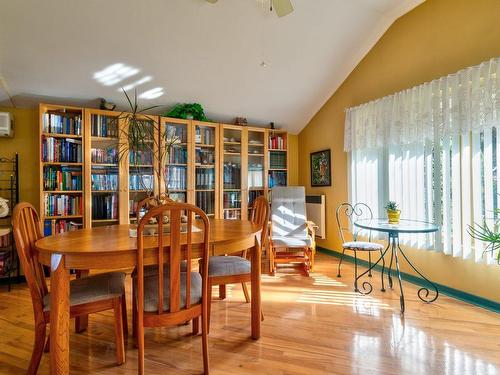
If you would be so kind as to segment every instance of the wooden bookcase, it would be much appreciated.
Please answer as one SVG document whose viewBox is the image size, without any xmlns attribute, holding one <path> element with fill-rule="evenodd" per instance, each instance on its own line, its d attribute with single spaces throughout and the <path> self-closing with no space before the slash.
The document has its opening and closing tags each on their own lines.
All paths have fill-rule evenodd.
<svg viewBox="0 0 500 375">
<path fill-rule="evenodd" d="M 83 226 L 85 205 L 83 177 L 84 161 L 84 112 L 83 108 L 67 106 L 40 104 L 39 111 L 40 189 L 40 204 L 39 215 L 44 226 L 43 230 L 45 234 L 62 232 L 74 228 L 79 228 Z"/>
<path fill-rule="evenodd" d="M 269 196 L 273 184 L 288 184 L 288 169 L 287 132 L 261 128 L 150 116 L 141 117 L 144 121 L 152 120 L 157 122 L 159 129 L 155 132 L 159 147 L 164 147 L 164 136 L 177 139 L 167 160 L 158 160 L 158 151 L 150 155 L 120 155 L 119 144 L 126 141 L 127 131 L 124 113 L 96 109 L 40 104 L 40 215 L 48 231 L 53 232 L 103 225 L 124 224 L 134 221 L 136 203 L 145 197 L 146 191 L 138 185 L 139 178 L 152 184 L 155 194 L 166 192 L 162 177 L 167 176 L 170 198 L 195 204 L 205 210 L 210 217 L 223 218 L 248 219 L 253 200 L 260 195 Z M 81 145 L 81 153 L 78 160 L 69 159 L 47 158 L 47 142 L 50 148 L 59 142 Z M 49 216 L 54 199 L 63 195 L 67 201 L 78 201 L 78 210 Z M 47 129 L 53 114 L 55 122 L 60 121 L 57 116 L 68 122 L 69 130 L 76 120 L 82 128 L 72 134 L 61 133 L 56 126 Z M 152 165 L 159 165 L 163 173 L 160 179 L 152 172 Z M 45 178 L 51 172 L 58 184 L 53 186 Z M 63 172 L 67 186 L 60 187 Z M 68 178 L 72 181 L 74 186 L 68 186 Z"/>
</svg>

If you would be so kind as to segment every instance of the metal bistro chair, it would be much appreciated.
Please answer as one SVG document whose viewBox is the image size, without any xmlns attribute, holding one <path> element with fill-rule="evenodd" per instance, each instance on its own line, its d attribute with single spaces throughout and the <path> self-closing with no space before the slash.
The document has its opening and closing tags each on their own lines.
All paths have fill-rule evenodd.
<svg viewBox="0 0 500 375">
<path fill-rule="evenodd" d="M 368 252 L 369 266 L 371 269 L 371 253 L 374 251 L 379 251 L 382 257 L 383 252 L 383 245 L 371 241 L 371 231 L 368 232 L 368 241 L 358 241 L 359 230 L 355 230 L 353 224 L 358 219 L 373 219 L 373 213 L 369 206 L 364 203 L 357 203 L 353 205 L 349 203 L 341 203 L 336 210 L 336 219 L 340 237 L 342 241 L 342 254 L 338 266 L 338 273 L 337 277 L 341 277 L 341 266 L 345 251 L 354 251 L 355 275 L 354 287 L 356 292 L 359 292 L 357 281 L 358 276 L 357 257 L 357 252 L 359 251 Z M 351 227 L 353 240 L 351 241 L 346 241 L 345 233 L 351 234 Z M 382 277 L 382 291 L 384 291 L 383 275 Z M 385 260 L 382 258 L 383 269 L 385 267 Z M 371 270 L 369 270 L 368 276 L 372 277 Z M 343 227 L 343 223 L 348 225 L 344 226 Z"/>
</svg>

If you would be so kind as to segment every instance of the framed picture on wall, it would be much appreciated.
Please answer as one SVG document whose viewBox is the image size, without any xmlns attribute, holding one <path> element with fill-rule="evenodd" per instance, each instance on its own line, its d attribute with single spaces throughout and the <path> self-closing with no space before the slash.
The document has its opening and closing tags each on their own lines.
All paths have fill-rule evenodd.
<svg viewBox="0 0 500 375">
<path fill-rule="evenodd" d="M 310 156 L 311 180 L 311 186 L 314 187 L 327 186 L 331 186 L 331 158 L 330 149 L 326 150 L 311 153 Z"/>
</svg>

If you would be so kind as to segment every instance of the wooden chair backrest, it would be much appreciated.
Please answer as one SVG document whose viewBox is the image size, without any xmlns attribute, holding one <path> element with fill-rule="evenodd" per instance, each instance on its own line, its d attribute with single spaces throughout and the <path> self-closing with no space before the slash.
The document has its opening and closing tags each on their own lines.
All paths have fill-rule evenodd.
<svg viewBox="0 0 500 375">
<path fill-rule="evenodd" d="M 269 203 L 267 199 L 263 196 L 258 196 L 255 200 L 253 204 L 253 208 L 251 214 L 251 221 L 258 224 L 262 229 L 261 237 L 261 241 L 262 247 L 266 247 L 268 238 L 268 231 L 270 208 Z"/>
<path fill-rule="evenodd" d="M 43 237 L 40 220 L 35 208 L 30 203 L 22 202 L 15 206 L 13 213 L 13 232 L 16 244 L 17 251 L 31 294 L 35 315 L 43 312 L 43 298 L 48 292 L 43 267 L 38 259 L 38 254 L 35 248 L 35 242 L 39 239 Z"/>
<path fill-rule="evenodd" d="M 207 288 L 210 224 L 208 218 L 204 212 L 196 206 L 185 203 L 170 202 L 163 205 L 150 209 L 146 215 L 140 221 L 137 230 L 137 246 L 138 250 L 137 259 L 138 285 L 138 308 L 142 313 L 144 300 L 144 228 L 151 218 L 156 218 L 157 222 L 157 237 L 158 289 L 158 315 L 179 312 L 181 308 L 181 262 L 186 259 L 186 298 L 185 311 L 190 308 L 191 277 L 192 239 L 193 216 L 198 215 L 201 220 L 201 227 L 203 239 L 202 248 L 202 258 L 200 263 L 202 282 L 203 299 L 207 299 L 206 292 Z M 169 312 L 164 312 L 164 266 L 169 267 L 169 276 L 170 280 L 169 287 Z M 186 245 L 181 245 L 181 234 L 182 226 L 181 219 L 183 211 L 187 213 Z M 162 232 L 164 225 L 162 219 L 165 215 L 169 216 L 170 233 L 166 235 Z M 165 265 L 164 254 L 164 248 L 168 248 L 169 261 Z"/>
<path fill-rule="evenodd" d="M 163 194 L 158 197 L 150 196 L 149 196 L 140 201 L 139 202 L 137 206 L 136 213 L 136 218 L 138 223 L 140 219 L 140 213 L 143 208 L 147 211 L 155 207 L 157 207 L 161 205 L 166 203 L 173 202 L 173 200 L 169 198 L 166 194 Z"/>
</svg>

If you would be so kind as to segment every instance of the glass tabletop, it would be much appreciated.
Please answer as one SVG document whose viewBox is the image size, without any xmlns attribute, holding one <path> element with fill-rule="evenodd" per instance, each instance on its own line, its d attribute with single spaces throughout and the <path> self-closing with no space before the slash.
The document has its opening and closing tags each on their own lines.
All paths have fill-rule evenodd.
<svg viewBox="0 0 500 375">
<path fill-rule="evenodd" d="M 354 222 L 355 226 L 360 228 L 390 233 L 428 233 L 435 232 L 439 230 L 438 226 L 432 223 L 422 221 L 402 219 L 400 220 L 399 224 L 389 224 L 387 218 L 374 218 L 372 219 L 361 219 Z"/>
</svg>

